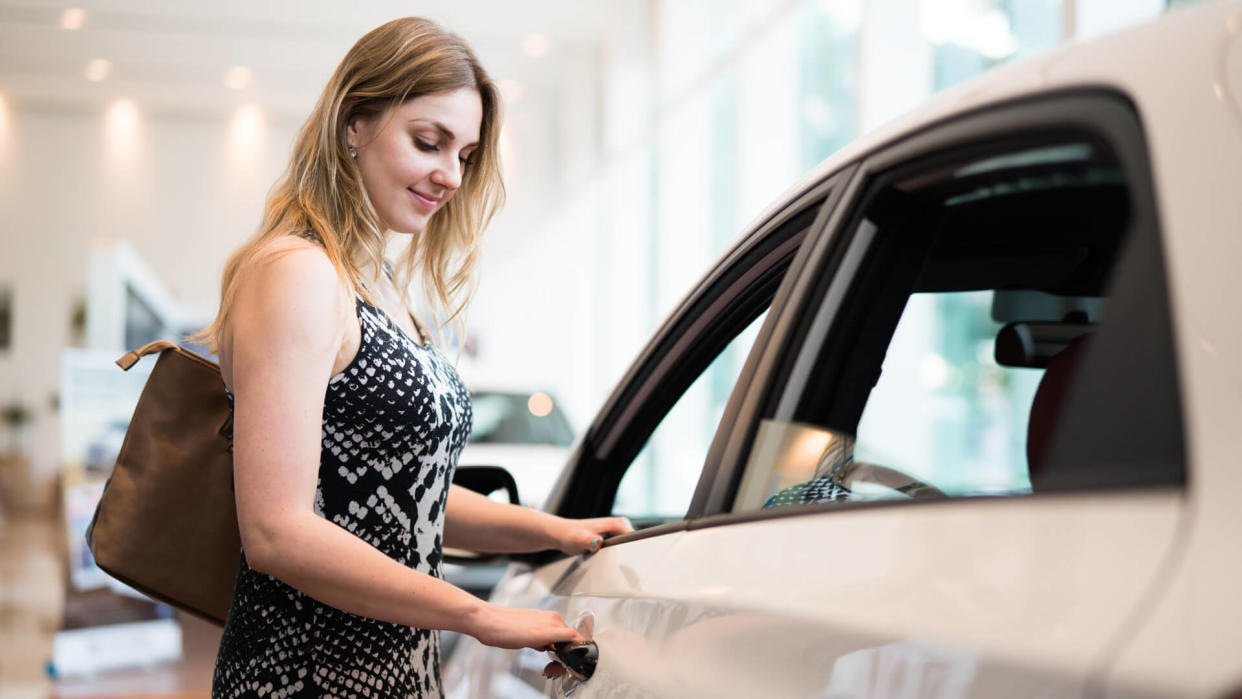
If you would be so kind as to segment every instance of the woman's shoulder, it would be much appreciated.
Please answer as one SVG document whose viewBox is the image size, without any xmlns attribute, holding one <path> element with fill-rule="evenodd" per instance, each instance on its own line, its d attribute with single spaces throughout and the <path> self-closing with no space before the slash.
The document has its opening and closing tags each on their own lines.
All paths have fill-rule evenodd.
<svg viewBox="0 0 1242 699">
<path fill-rule="evenodd" d="M 291 353 L 309 355 L 337 353 L 348 332 L 347 318 L 354 313 L 352 292 L 322 248 L 310 241 L 292 236 L 278 236 L 259 245 L 237 271 L 232 309 L 222 335 L 226 339 L 221 354 L 222 372 L 237 352 L 262 357 L 287 356 Z"/>
<path fill-rule="evenodd" d="M 323 248 L 316 243 L 294 235 L 285 235 L 276 237 L 258 246 L 250 257 L 237 271 L 236 284 L 236 299 L 239 307 L 263 315 L 292 313 L 325 320 L 340 314 L 323 314 L 324 309 L 352 310 L 352 304 L 345 302 L 353 297 L 352 287 L 332 262 Z"/>
<path fill-rule="evenodd" d="M 257 246 L 251 256 L 238 269 L 239 286 L 258 284 L 262 286 L 273 283 L 289 282 L 313 292 L 317 286 L 326 289 L 339 289 L 344 286 L 348 286 L 322 246 L 316 242 L 294 233 L 275 237 Z"/>
</svg>

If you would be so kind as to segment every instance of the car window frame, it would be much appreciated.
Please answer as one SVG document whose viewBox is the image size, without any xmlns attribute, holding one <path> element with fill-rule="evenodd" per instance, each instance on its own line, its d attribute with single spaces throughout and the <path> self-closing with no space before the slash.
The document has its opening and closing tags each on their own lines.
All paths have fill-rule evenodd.
<svg viewBox="0 0 1242 699">
<path fill-rule="evenodd" d="M 1167 283 L 1168 273 L 1147 146 L 1138 109 L 1122 92 L 1106 87 L 1055 90 L 995 104 L 941 121 L 873 150 L 861 160 L 830 222 L 818 232 L 819 238 L 803 245 L 811 259 L 790 282 L 796 296 L 781 309 L 781 318 L 771 319 L 775 330 L 765 347 L 766 384 L 752 386 L 736 422 L 746 428 L 735 430 L 719 448 L 725 455 L 711 482 L 702 484 L 693 507 L 696 516 L 689 529 L 831 510 L 968 502 L 972 499 L 905 501 L 851 502 L 736 513 L 730 512 L 762 419 L 795 420 L 803 395 L 791 386 L 803 385 L 822 344 L 831 336 L 833 322 L 872 243 L 860 225 L 876 176 L 900 168 L 903 163 L 926 162 L 941 153 L 958 154 L 979 144 L 1057 128 L 1100 135 L 1110 140 L 1122 166 L 1134 182 L 1136 204 L 1131 227 L 1152 244 L 1142 260 L 1146 270 L 1162 274 L 1160 288 L 1165 306 L 1161 315 L 1168 331 L 1170 359 L 1176 375 L 1175 330 Z M 1177 376 L 1172 377 L 1181 433 L 1185 434 L 1185 413 Z M 825 310 L 822 298 L 833 296 L 836 303 Z M 1188 471 L 1183 442 L 1182 465 Z"/>
<path fill-rule="evenodd" d="M 746 294 L 768 288 L 770 270 L 784 266 L 766 308 L 769 318 L 788 295 L 787 283 L 797 266 L 806 262 L 805 244 L 827 220 L 827 215 L 840 197 L 842 187 L 853 169 L 848 166 L 810 182 L 782 205 L 759 218 L 718 261 L 661 325 L 617 386 L 579 442 L 549 501 L 549 511 L 564 517 L 587 517 L 609 515 L 621 479 L 659 424 L 684 393 L 738 333 L 745 329 L 759 313 L 738 316 L 737 301 Z M 733 388 L 712 442 L 732 427 L 739 391 L 754 378 L 753 358 L 770 336 L 769 321 L 765 318 Z M 608 545 L 683 530 L 693 511 L 689 510 L 678 520 L 640 529 L 634 533 L 610 539 Z M 705 334 L 714 334 L 717 351 L 693 353 Z M 695 491 L 714 473 L 708 449 Z M 755 286 L 762 277 L 768 284 Z"/>
</svg>

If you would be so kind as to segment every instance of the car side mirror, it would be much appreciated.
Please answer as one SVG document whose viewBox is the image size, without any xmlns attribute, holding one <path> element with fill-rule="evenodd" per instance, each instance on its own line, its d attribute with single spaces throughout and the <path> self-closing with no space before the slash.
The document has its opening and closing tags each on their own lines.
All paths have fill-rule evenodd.
<svg viewBox="0 0 1242 699">
<path fill-rule="evenodd" d="M 516 481 L 506 469 L 496 466 L 480 465 L 482 466 L 462 466 L 457 468 L 452 479 L 453 483 L 488 497 L 496 491 L 503 489 L 507 492 L 510 504 L 520 504 Z"/>
<path fill-rule="evenodd" d="M 507 492 L 510 503 L 520 505 L 516 482 L 512 475 L 503 467 L 487 465 L 473 465 L 471 466 L 459 466 L 454 472 L 452 483 L 486 496 L 503 489 Z M 507 557 L 501 554 L 481 553 L 445 547 L 442 553 L 446 562 L 463 565 L 496 563 Z"/>
<path fill-rule="evenodd" d="M 455 471 L 452 483 L 487 496 L 501 489 L 506 491 L 512 504 L 520 504 L 516 481 L 506 469 L 498 466 L 478 465 L 474 466 L 461 466 Z M 557 551 L 552 550 L 524 553 L 495 554 L 491 553 L 481 553 L 445 547 L 443 551 L 444 561 L 461 565 L 486 564 L 508 561 L 522 562 L 535 566 L 542 565 L 564 555 Z"/>
</svg>

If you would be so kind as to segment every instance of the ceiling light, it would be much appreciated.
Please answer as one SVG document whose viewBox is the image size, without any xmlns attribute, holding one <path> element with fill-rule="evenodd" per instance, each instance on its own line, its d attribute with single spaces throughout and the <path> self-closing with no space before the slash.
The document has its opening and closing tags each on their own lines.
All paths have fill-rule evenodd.
<svg viewBox="0 0 1242 699">
<path fill-rule="evenodd" d="M 104 161 L 110 173 L 122 177 L 115 182 L 115 186 L 126 187 L 133 183 L 132 176 L 137 172 L 137 168 L 142 159 L 143 143 L 141 117 L 137 106 L 131 99 L 117 99 L 109 105 L 104 116 Z"/>
<path fill-rule="evenodd" d="M 224 85 L 229 88 L 235 90 L 242 90 L 249 86 L 252 78 L 252 72 L 248 67 L 242 66 L 234 66 L 227 71 L 224 78 Z"/>
<path fill-rule="evenodd" d="M 136 104 L 130 99 L 118 99 L 109 106 L 106 115 L 106 127 L 111 142 L 116 146 L 125 147 L 131 145 L 137 133 L 139 116 Z"/>
<path fill-rule="evenodd" d="M 522 51 L 528 56 L 533 57 L 541 57 L 548 54 L 551 49 L 551 41 L 546 35 L 538 34 L 529 34 L 521 42 Z"/>
<path fill-rule="evenodd" d="M 255 150 L 261 143 L 264 130 L 264 116 L 260 108 L 252 104 L 248 104 L 239 107 L 234 113 L 230 125 L 229 131 L 230 141 L 236 154 L 242 158 L 253 157 Z"/>
<path fill-rule="evenodd" d="M 86 22 L 87 14 L 85 10 L 80 8 L 71 8 L 65 10 L 60 14 L 59 23 L 62 28 L 68 30 L 77 30 L 82 28 Z"/>
<path fill-rule="evenodd" d="M 105 59 L 92 59 L 87 64 L 85 70 L 85 76 L 87 80 L 94 82 L 98 82 L 107 78 L 110 73 L 112 65 L 111 62 Z"/>
<path fill-rule="evenodd" d="M 4 94 L 0 92 L 0 151 L 4 148 L 8 140 L 9 130 L 9 106 Z"/>
</svg>

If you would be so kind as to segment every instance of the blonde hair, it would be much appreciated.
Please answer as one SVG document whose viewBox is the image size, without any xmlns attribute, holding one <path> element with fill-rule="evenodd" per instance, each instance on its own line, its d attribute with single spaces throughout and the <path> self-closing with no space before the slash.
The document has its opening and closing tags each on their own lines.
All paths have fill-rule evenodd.
<svg viewBox="0 0 1242 699">
<path fill-rule="evenodd" d="M 269 194 L 258 232 L 231 255 L 223 271 L 220 309 L 212 324 L 189 338 L 217 352 L 236 296 L 239 271 L 271 241 L 286 235 L 308 235 L 320 243 L 337 271 L 351 289 L 373 305 L 377 300 L 361 282 L 364 261 L 376 275 L 383 267 L 387 231 L 365 193 L 355 161 L 349 155 L 344 134 L 354 118 L 373 118 L 412 98 L 464 88 L 477 89 L 482 105 L 480 140 L 463 175 L 459 191 L 431 217 L 422 233 L 413 236 L 401 263 L 397 267 L 394 282 L 403 293 L 418 274 L 438 332 L 451 322 L 464 337 L 464 312 L 474 291 L 481 233 L 505 199 L 497 146 L 501 108 L 498 90 L 465 41 L 427 19 L 412 17 L 390 21 L 361 37 L 338 66 L 297 137 L 287 169 Z"/>
</svg>

